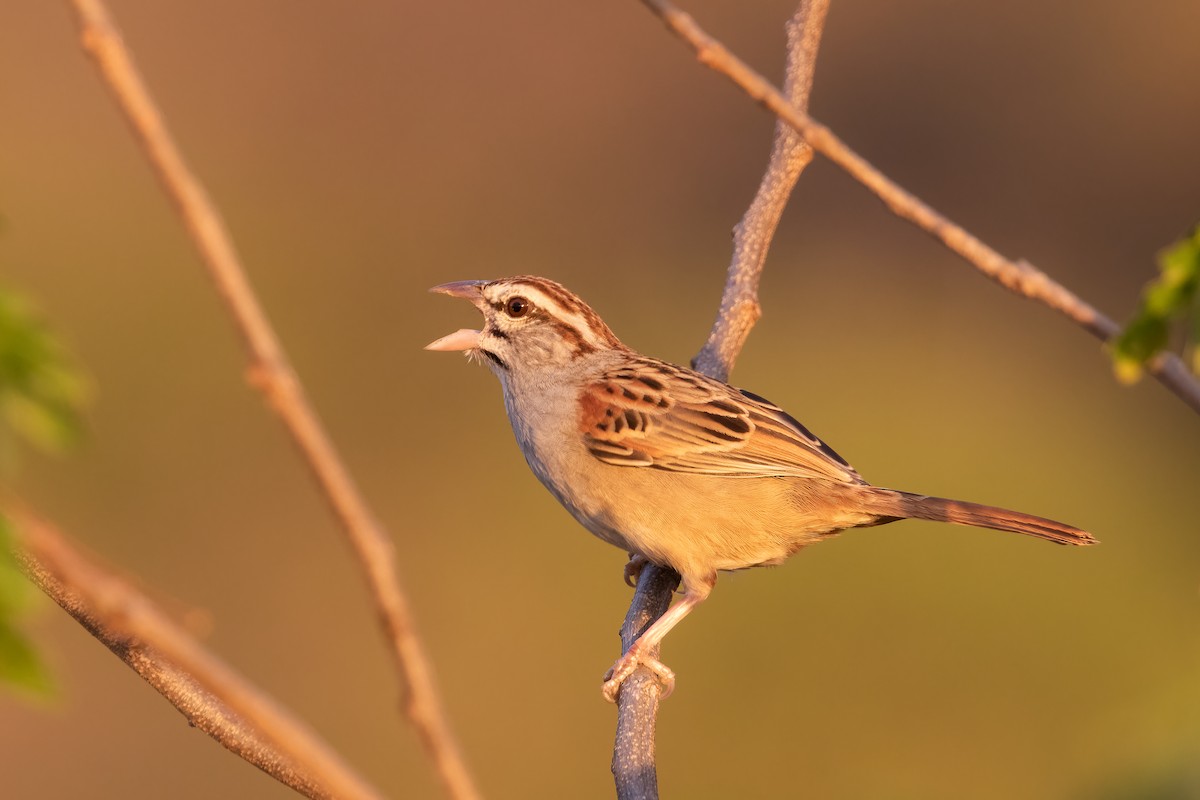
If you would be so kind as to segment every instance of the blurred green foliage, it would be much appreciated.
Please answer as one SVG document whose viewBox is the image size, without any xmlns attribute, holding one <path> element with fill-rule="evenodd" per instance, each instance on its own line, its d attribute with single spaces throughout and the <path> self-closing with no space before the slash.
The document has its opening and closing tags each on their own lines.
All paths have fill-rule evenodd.
<svg viewBox="0 0 1200 800">
<path fill-rule="evenodd" d="M 49 672 L 26 635 L 18 629 L 16 622 L 21 612 L 27 608 L 33 598 L 33 588 L 21 573 L 14 557 L 12 535 L 9 521 L 0 515 L 0 683 L 28 690 L 41 695 L 49 695 L 53 688 Z"/>
<path fill-rule="evenodd" d="M 22 442 L 53 453 L 76 441 L 81 431 L 81 410 L 86 396 L 85 383 L 66 352 L 32 304 L 18 294 L 0 288 L 0 466 L 10 473 L 17 463 L 18 444 Z M 0 682 L 44 695 L 53 689 L 49 674 L 30 641 L 17 627 L 17 621 L 32 599 L 32 588 L 22 575 L 14 557 L 11 523 L 0 515 Z"/>
<path fill-rule="evenodd" d="M 1200 314 L 1197 305 L 1200 299 L 1200 224 L 1189 235 L 1163 251 L 1159 257 L 1159 275 L 1144 290 L 1141 306 L 1133 319 L 1117 337 L 1113 346 L 1114 368 L 1119 379 L 1129 384 L 1140 378 L 1145 362 L 1168 347 L 1172 329 L 1177 322 L 1189 322 L 1186 345 L 1190 353 L 1192 372 L 1200 372 L 1200 350 L 1196 347 L 1200 339 Z"/>
<path fill-rule="evenodd" d="M 86 395 L 85 384 L 66 352 L 35 308 L 22 296 L 0 287 L 0 462 L 9 467 L 15 460 L 18 440 L 22 440 L 45 451 L 56 452 L 77 440 L 81 430 L 81 410 Z"/>
</svg>

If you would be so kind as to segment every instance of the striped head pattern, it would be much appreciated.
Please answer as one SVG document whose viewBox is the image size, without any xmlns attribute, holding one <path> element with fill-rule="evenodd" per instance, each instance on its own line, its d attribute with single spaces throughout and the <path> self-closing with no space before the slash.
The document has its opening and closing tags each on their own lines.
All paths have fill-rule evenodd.
<svg viewBox="0 0 1200 800">
<path fill-rule="evenodd" d="M 514 363 L 535 368 L 568 364 L 579 358 L 604 350 L 627 350 L 603 320 L 577 296 L 557 282 L 535 276 L 520 276 L 491 281 L 463 281 L 435 286 L 431 291 L 470 300 L 484 314 L 483 330 L 461 330 L 427 345 L 429 350 L 462 350 L 485 359 L 494 370 L 509 371 Z"/>
</svg>

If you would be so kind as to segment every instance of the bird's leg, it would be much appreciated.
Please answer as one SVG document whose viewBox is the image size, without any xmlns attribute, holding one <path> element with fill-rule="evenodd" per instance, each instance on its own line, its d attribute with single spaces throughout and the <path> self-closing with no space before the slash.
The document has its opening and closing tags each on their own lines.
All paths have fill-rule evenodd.
<svg viewBox="0 0 1200 800">
<path fill-rule="evenodd" d="M 640 666 L 645 666 L 657 675 L 663 687 L 662 698 L 670 695 L 674 687 L 674 672 L 648 653 L 660 644 L 665 635 L 709 595 L 715 582 L 715 575 L 698 581 L 685 579 L 684 595 L 670 609 L 644 631 L 606 674 L 602 692 L 607 700 L 615 703 L 621 684 Z"/>
</svg>

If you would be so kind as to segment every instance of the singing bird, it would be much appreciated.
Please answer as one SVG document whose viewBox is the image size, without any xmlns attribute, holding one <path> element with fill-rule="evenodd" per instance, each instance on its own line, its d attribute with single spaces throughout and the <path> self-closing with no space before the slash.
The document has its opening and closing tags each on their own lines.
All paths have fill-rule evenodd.
<svg viewBox="0 0 1200 800">
<path fill-rule="evenodd" d="M 431 291 L 468 300 L 484 315 L 482 330 L 461 329 L 426 346 L 429 350 L 462 351 L 487 365 L 500 381 L 509 420 L 529 467 L 554 496 L 590 533 L 630 553 L 632 570 L 647 561 L 676 570 L 682 578 L 682 597 L 638 638 L 605 676 L 604 695 L 614 701 L 622 682 L 641 663 L 656 671 L 668 695 L 674 683 L 673 672 L 646 653 L 712 591 L 718 572 L 780 563 L 804 547 L 849 528 L 866 527 L 912 518 L 1016 532 L 1061 544 L 1088 545 L 1095 541 L 1089 533 L 1059 522 L 1012 510 L 871 486 L 842 457 L 784 410 L 759 396 L 683 367 L 639 354 L 622 343 L 590 307 L 559 283 L 539 277 L 523 276 L 490 281 L 462 281 L 435 286 Z"/>
</svg>

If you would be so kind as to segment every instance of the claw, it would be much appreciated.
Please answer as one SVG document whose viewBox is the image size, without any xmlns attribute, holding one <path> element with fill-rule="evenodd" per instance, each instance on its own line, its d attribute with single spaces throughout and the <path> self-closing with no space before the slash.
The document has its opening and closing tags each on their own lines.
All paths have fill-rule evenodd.
<svg viewBox="0 0 1200 800">
<path fill-rule="evenodd" d="M 620 658 L 606 674 L 602 690 L 605 699 L 612 703 L 616 703 L 620 689 L 625 680 L 639 667 L 644 667 L 653 673 L 660 686 L 660 699 L 665 699 L 674 691 L 675 675 L 673 671 L 656 658 L 644 655 L 635 645 Z"/>
<path fill-rule="evenodd" d="M 643 569 L 650 563 L 646 557 L 640 554 L 630 553 L 630 557 L 624 568 L 624 580 L 627 585 L 636 589 L 637 582 Z"/>
<path fill-rule="evenodd" d="M 644 666 L 655 674 L 660 684 L 662 698 L 669 696 L 674 688 L 674 673 L 659 661 L 645 653 L 656 652 L 664 636 L 698 604 L 709 594 L 716 577 L 714 573 L 707 577 L 685 581 L 684 597 L 675 603 L 643 632 L 606 674 L 602 694 L 611 702 L 615 702 L 622 684 L 639 666 Z M 631 558 L 628 570 L 639 569 L 645 564 L 638 565 L 636 556 Z"/>
</svg>

